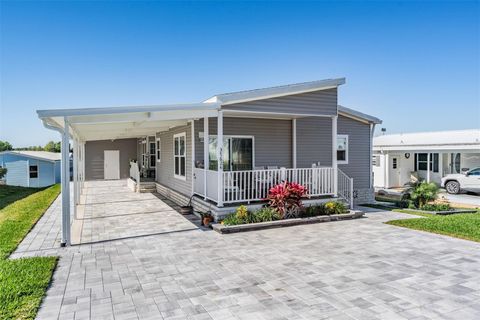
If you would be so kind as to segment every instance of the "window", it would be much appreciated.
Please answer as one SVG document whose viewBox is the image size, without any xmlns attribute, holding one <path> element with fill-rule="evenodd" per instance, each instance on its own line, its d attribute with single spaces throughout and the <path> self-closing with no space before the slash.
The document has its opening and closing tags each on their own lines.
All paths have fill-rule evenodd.
<svg viewBox="0 0 480 320">
<path fill-rule="evenodd" d="M 476 169 L 474 169 L 468 172 L 468 175 L 473 176 L 480 176 L 480 169 L 478 168 Z"/>
<path fill-rule="evenodd" d="M 186 133 L 174 134 L 174 176 L 174 177 L 181 179 L 186 180 Z"/>
<path fill-rule="evenodd" d="M 154 168 L 156 164 L 156 143 L 154 142 L 150 142 L 149 145 L 149 164 L 150 168 Z"/>
<path fill-rule="evenodd" d="M 392 158 L 392 169 L 397 169 L 397 158 Z"/>
<path fill-rule="evenodd" d="M 426 153 L 417 153 L 419 154 L 415 154 L 415 171 L 419 170 L 422 171 L 427 171 L 428 165 L 428 154 Z M 432 153 L 434 154 L 430 154 L 430 163 L 429 170 L 435 172 L 439 172 L 439 154 L 437 153 Z"/>
<path fill-rule="evenodd" d="M 161 142 L 160 138 L 157 138 L 156 141 L 156 161 L 159 162 L 161 161 Z"/>
<path fill-rule="evenodd" d="M 254 153 L 254 140 L 253 136 L 223 136 L 223 171 L 229 171 L 252 170 L 254 165 L 253 163 Z M 209 170 L 218 170 L 218 162 L 216 153 L 217 143 L 217 135 L 209 135 Z"/>
<path fill-rule="evenodd" d="M 29 177 L 32 178 L 38 178 L 38 166 L 36 165 L 32 165 L 30 166 L 29 167 Z"/>
<path fill-rule="evenodd" d="M 337 160 L 338 164 L 348 164 L 348 135 L 337 135 Z"/>
</svg>

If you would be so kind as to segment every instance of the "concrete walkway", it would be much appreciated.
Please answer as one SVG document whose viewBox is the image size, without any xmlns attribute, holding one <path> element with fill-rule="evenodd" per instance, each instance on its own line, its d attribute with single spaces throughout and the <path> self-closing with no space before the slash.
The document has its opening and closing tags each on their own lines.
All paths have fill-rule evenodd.
<svg viewBox="0 0 480 320">
<path fill-rule="evenodd" d="M 463 240 L 386 225 L 384 221 L 413 216 L 397 213 L 372 211 L 363 219 L 293 227 L 227 235 L 196 229 L 61 248 L 21 251 L 22 245 L 12 257 L 55 254 L 61 257 L 50 288 L 38 314 L 38 319 L 463 319 L 480 319 L 480 244 Z M 50 220 L 60 216 L 59 206 L 55 204 L 42 219 Z M 139 220 L 125 219 L 134 229 Z"/>
<path fill-rule="evenodd" d="M 119 180 L 115 181 L 92 181 L 86 182 L 83 200 L 83 205 L 78 206 L 77 217 L 72 224 L 72 243 L 74 244 L 94 242 L 149 235 L 195 229 L 197 227 L 177 212 L 172 204 L 168 205 L 159 195 L 148 193 L 136 193 L 127 188 L 126 180 Z"/>
</svg>

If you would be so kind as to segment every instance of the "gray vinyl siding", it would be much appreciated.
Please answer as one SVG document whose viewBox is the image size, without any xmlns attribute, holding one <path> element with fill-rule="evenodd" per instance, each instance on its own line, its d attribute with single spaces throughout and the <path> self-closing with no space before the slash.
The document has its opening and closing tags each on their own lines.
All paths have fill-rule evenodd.
<svg viewBox="0 0 480 320">
<path fill-rule="evenodd" d="M 338 134 L 347 134 L 349 137 L 348 164 L 339 164 L 339 168 L 346 174 L 354 179 L 354 189 L 369 188 L 370 164 L 370 125 L 344 116 L 339 116 L 337 127 Z"/>
<path fill-rule="evenodd" d="M 223 106 L 222 109 L 227 110 L 235 110 L 261 112 L 267 112 L 282 113 L 304 115 L 337 115 L 337 89 L 335 88 L 330 89 L 280 97 L 266 99 Z"/>
<path fill-rule="evenodd" d="M 310 168 L 313 163 L 320 162 L 320 166 L 332 166 L 332 119 L 324 117 L 309 117 L 297 119 L 297 168 Z"/>
<path fill-rule="evenodd" d="M 130 139 L 120 139 L 112 141 L 111 140 L 89 141 L 85 143 L 85 176 L 86 180 L 91 180 L 104 179 L 104 150 L 119 150 L 120 156 L 120 178 L 125 179 L 129 177 L 129 161 L 132 159 L 136 159 L 137 155 L 137 139 L 134 138 Z"/>
<path fill-rule="evenodd" d="M 249 118 L 240 118 L 224 117 L 224 135 L 241 135 L 254 137 L 254 153 L 255 155 L 254 166 L 267 166 L 292 167 L 292 120 L 286 120 Z M 200 141 L 198 132 L 203 132 L 203 120 L 199 120 L 195 122 L 195 137 L 196 161 L 203 161 L 203 141 Z M 209 118 L 209 135 L 217 135 L 217 118 Z"/>
<path fill-rule="evenodd" d="M 191 132 L 191 125 L 186 125 L 188 126 L 177 127 L 165 132 L 157 133 L 156 137 L 159 137 L 161 142 L 161 161 L 156 163 L 156 181 L 161 184 L 185 195 L 190 196 L 192 193 L 192 164 Z M 186 132 L 186 180 L 182 180 L 174 177 L 174 156 L 173 135 Z"/>
</svg>

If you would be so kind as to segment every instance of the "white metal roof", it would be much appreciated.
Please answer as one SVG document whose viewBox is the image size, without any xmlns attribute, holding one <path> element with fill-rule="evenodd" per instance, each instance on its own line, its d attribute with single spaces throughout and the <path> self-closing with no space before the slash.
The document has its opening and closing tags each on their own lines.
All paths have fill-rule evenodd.
<svg viewBox="0 0 480 320">
<path fill-rule="evenodd" d="M 44 151 L 22 151 L 13 150 L 9 151 L 6 151 L 0 152 L 0 154 L 8 154 L 6 153 L 22 155 L 28 157 L 42 160 L 53 161 L 60 161 L 61 159 L 61 153 L 57 153 Z"/>
<path fill-rule="evenodd" d="M 313 81 L 279 86 L 249 90 L 220 94 L 216 95 L 206 100 L 205 103 L 214 102 L 221 103 L 222 105 L 226 105 L 257 100 L 277 97 L 303 93 L 310 92 L 338 87 L 340 85 L 345 84 L 345 78 L 337 78 L 335 79 L 329 79 Z"/>
<path fill-rule="evenodd" d="M 373 142 L 374 150 L 380 151 L 381 150 L 436 150 L 478 150 L 480 153 L 480 129 L 471 129 L 469 130 L 439 131 L 435 132 L 404 133 L 402 134 L 393 134 L 374 137 Z"/>
<path fill-rule="evenodd" d="M 345 83 L 345 78 L 337 78 L 266 88 L 217 95 L 201 103 L 161 105 L 96 108 L 54 109 L 37 111 L 38 116 L 49 129 L 58 128 L 63 130 L 66 118 L 75 136 L 84 141 L 97 140 L 104 140 L 139 137 L 153 135 L 157 132 L 165 131 L 176 126 L 186 125 L 189 120 L 216 116 L 223 105 L 290 95 L 334 88 Z M 373 123 L 381 123 L 379 119 L 345 107 L 339 106 L 339 113 L 346 115 L 358 120 Z M 227 116 L 229 111 L 225 111 Z"/>
</svg>

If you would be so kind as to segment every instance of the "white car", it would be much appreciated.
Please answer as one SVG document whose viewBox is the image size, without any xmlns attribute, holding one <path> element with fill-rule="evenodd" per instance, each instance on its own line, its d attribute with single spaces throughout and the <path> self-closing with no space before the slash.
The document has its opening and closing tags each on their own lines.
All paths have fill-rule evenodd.
<svg viewBox="0 0 480 320">
<path fill-rule="evenodd" d="M 462 174 L 450 174 L 446 176 L 441 179 L 441 187 L 444 187 L 448 193 L 453 194 L 458 194 L 461 190 L 475 192 L 480 192 L 480 167 L 469 170 Z"/>
</svg>

